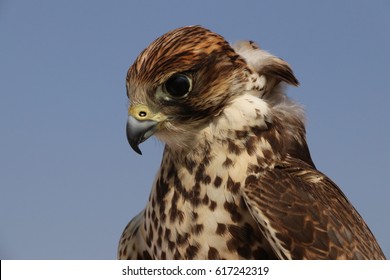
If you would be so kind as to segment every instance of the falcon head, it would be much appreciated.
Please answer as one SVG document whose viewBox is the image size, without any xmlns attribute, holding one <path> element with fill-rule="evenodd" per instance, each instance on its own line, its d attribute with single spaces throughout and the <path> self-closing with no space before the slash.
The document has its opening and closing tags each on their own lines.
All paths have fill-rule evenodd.
<svg viewBox="0 0 390 280">
<path fill-rule="evenodd" d="M 198 132 L 208 125 L 221 114 L 225 107 L 240 95 L 249 94 L 257 96 L 273 106 L 281 96 L 278 85 L 281 81 L 294 85 L 299 85 L 290 67 L 286 62 L 260 49 L 252 42 L 241 42 L 234 47 L 230 46 L 223 37 L 200 26 L 190 26 L 176 29 L 169 32 L 158 38 L 140 54 L 128 71 L 126 80 L 127 92 L 130 103 L 128 111 L 127 134 L 128 141 L 133 149 L 140 154 L 139 144 L 154 135 L 165 143 L 172 149 L 188 148 L 194 145 Z"/>
</svg>

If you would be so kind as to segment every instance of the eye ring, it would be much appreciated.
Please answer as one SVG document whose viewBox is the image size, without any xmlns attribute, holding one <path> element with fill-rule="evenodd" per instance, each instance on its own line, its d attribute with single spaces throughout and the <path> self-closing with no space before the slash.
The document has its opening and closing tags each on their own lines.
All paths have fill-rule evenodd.
<svg viewBox="0 0 390 280">
<path fill-rule="evenodd" d="M 164 91 L 172 97 L 175 98 L 182 98 L 186 96 L 192 89 L 192 82 L 191 78 L 184 74 L 180 73 L 172 75 L 164 84 L 163 87 Z"/>
</svg>

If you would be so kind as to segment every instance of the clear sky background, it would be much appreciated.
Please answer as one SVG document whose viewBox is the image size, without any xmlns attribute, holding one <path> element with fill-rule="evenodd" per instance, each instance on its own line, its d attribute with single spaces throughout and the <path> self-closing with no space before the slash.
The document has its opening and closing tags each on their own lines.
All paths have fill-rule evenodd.
<svg viewBox="0 0 390 280">
<path fill-rule="evenodd" d="M 124 135 L 127 116 L 127 99 L 125 91 L 125 76 L 128 68 L 139 53 L 157 37 L 176 27 L 199 24 L 221 34 L 230 42 L 245 39 L 255 40 L 265 49 L 289 62 L 302 85 L 298 88 L 288 88 L 289 95 L 304 105 L 307 112 L 308 141 L 315 164 L 339 185 L 366 221 L 376 236 L 386 255 L 390 258 L 390 89 L 390 1 L 385 1 L 129 1 L 122 0 L 104 1 L 43 1 L 0 0 L 0 259 L 115 259 L 118 240 L 126 223 L 145 206 L 154 176 L 160 163 L 163 145 L 153 138 L 141 145 L 144 156 L 140 156 L 131 150 Z"/>
</svg>

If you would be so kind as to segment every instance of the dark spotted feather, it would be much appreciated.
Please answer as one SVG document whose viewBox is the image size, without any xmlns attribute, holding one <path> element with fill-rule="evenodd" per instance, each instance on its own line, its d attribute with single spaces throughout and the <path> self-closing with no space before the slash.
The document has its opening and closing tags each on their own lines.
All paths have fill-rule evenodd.
<svg viewBox="0 0 390 280">
<path fill-rule="evenodd" d="M 370 230 L 361 217 L 338 187 L 327 177 L 307 164 L 297 159 L 289 158 L 273 169 L 249 176 L 243 191 L 244 199 L 250 211 L 259 224 L 262 233 L 266 236 L 277 255 L 281 258 L 288 259 L 385 259 L 384 255 Z"/>
</svg>

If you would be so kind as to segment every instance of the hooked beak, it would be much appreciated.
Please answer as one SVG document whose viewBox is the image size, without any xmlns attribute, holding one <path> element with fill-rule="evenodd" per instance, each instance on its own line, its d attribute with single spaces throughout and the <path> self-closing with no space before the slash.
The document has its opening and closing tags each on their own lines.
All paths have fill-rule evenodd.
<svg viewBox="0 0 390 280">
<path fill-rule="evenodd" d="M 139 148 L 139 144 L 143 142 L 153 135 L 159 127 L 159 123 L 163 122 L 166 118 L 163 114 L 153 112 L 148 106 L 141 104 L 137 104 L 129 107 L 128 114 L 128 119 L 126 129 L 127 138 L 130 145 L 134 151 L 141 155 L 142 153 Z"/>
<path fill-rule="evenodd" d="M 143 142 L 151 136 L 153 135 L 156 129 L 158 122 L 153 120 L 138 120 L 132 116 L 130 115 L 129 115 L 126 127 L 126 132 L 128 141 L 133 150 L 142 156 L 142 152 L 139 148 L 139 144 Z"/>
</svg>

